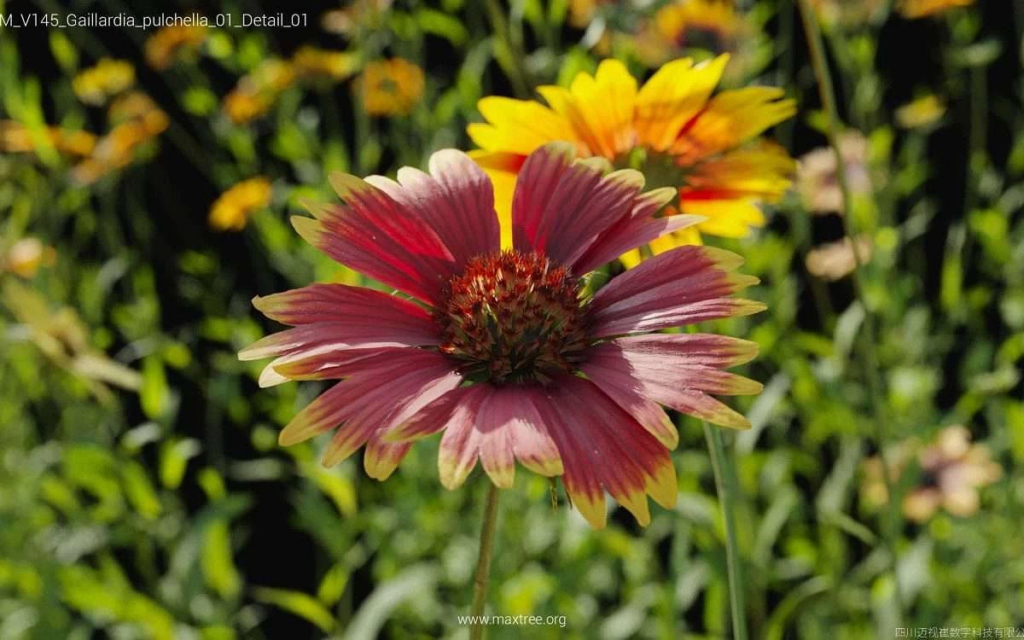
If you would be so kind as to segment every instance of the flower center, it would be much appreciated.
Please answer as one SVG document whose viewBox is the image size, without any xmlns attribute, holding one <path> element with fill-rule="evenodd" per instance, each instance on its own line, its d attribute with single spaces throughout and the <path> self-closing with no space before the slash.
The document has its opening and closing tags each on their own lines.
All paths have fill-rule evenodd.
<svg viewBox="0 0 1024 640">
<path fill-rule="evenodd" d="M 478 256 L 470 260 L 462 274 L 453 277 L 447 285 L 446 300 L 435 310 L 435 318 L 442 330 L 441 351 L 464 362 L 463 372 L 468 377 L 500 383 L 546 382 L 555 374 L 571 372 L 580 361 L 587 342 L 584 307 L 580 306 L 578 282 L 566 268 L 553 264 L 541 254 L 504 251 Z"/>
</svg>

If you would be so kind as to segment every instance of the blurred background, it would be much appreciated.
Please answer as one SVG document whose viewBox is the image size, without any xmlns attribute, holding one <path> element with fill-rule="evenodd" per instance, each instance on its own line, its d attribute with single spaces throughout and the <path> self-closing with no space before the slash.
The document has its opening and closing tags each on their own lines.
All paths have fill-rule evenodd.
<svg viewBox="0 0 1024 640">
<path fill-rule="evenodd" d="M 1019 371 L 1024 359 L 1024 5 L 1018 0 L 814 0 L 847 131 L 840 144 L 855 198 L 848 217 L 860 234 L 844 240 L 836 174 L 801 21 L 793 0 L 586 1 L 492 0 L 176 3 L 98 1 L 0 0 L 0 54 L 0 638 L 466 638 L 455 617 L 468 610 L 485 480 L 479 470 L 460 491 L 448 492 L 437 482 L 436 438 L 423 441 L 385 484 L 366 478 L 358 456 L 332 469 L 319 466 L 320 441 L 279 449 L 278 430 L 321 390 L 313 382 L 257 389 L 258 363 L 238 362 L 237 350 L 276 328 L 250 307 L 251 297 L 320 281 L 363 282 L 300 240 L 287 222 L 304 198 L 329 202 L 328 171 L 392 174 L 444 147 L 472 148 L 465 131 L 484 95 L 534 97 L 537 84 L 564 84 L 605 57 L 618 57 L 642 80 L 667 59 L 732 54 L 724 85 L 775 84 L 798 100 L 799 114 L 771 133 L 800 163 L 790 195 L 769 210 L 769 225 L 743 241 L 707 240 L 741 253 L 762 284 L 749 293 L 769 305 L 767 313 L 705 327 L 758 341 L 762 355 L 743 372 L 767 385 L 761 396 L 736 401 L 754 427 L 730 439 L 742 495 L 738 516 L 749 626 L 758 639 L 892 637 L 897 599 L 882 534 L 884 503 L 878 433 L 888 447 L 899 507 L 897 563 L 905 627 L 1024 627 L 1024 388 Z M 490 601 L 493 613 L 565 616 L 566 626 L 490 627 L 490 638 L 728 638 L 730 630 L 723 529 L 700 422 L 679 417 L 679 507 L 654 510 L 647 529 L 616 508 L 605 530 L 593 531 L 545 479 L 523 472 L 502 499 Z M 211 28 L 96 27 L 101 16 L 193 15 L 207 16 Z M 871 338 L 851 280 L 855 246 L 866 263 L 860 279 L 878 332 Z M 873 418 L 868 391 L 872 377 L 881 384 L 885 425 Z M 279 18 L 282 23 L 239 28 L 245 15 Z M 879 367 L 863 366 L 865 348 L 878 351 Z M 71 13 L 94 23 L 62 29 Z"/>
</svg>

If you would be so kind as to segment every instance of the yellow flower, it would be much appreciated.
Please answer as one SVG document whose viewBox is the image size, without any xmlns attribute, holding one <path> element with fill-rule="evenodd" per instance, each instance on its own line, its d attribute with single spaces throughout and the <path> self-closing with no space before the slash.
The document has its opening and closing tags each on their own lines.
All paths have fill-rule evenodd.
<svg viewBox="0 0 1024 640">
<path fill-rule="evenodd" d="M 940 14 L 951 8 L 968 6 L 974 4 L 974 0 L 902 0 L 899 5 L 899 12 L 905 17 L 909 19 L 916 19 Z"/>
<path fill-rule="evenodd" d="M 117 94 L 132 86 L 135 81 L 135 71 L 133 66 L 127 61 L 103 58 L 96 65 L 81 72 L 73 79 L 72 84 L 73 91 L 83 103 L 95 105 L 103 104 L 108 98 Z"/>
<path fill-rule="evenodd" d="M 946 112 L 946 106 L 936 95 L 928 94 L 900 107 L 895 112 L 895 117 L 898 124 L 905 129 L 926 128 L 940 120 Z"/>
<path fill-rule="evenodd" d="M 321 78 L 336 81 L 343 81 L 352 75 L 358 67 L 359 61 L 359 56 L 353 53 L 329 50 L 308 46 L 302 46 L 294 54 L 291 62 L 297 75 L 307 78 Z"/>
<path fill-rule="evenodd" d="M 289 62 L 273 58 L 265 61 L 248 74 L 242 77 L 234 89 L 223 99 L 223 110 L 235 124 L 244 124 L 267 113 L 282 92 L 295 81 L 295 71 Z"/>
<path fill-rule="evenodd" d="M 551 140 L 565 140 L 574 143 L 578 157 L 600 156 L 621 168 L 630 167 L 643 171 L 649 187 L 678 187 L 680 212 L 707 217 L 698 227 L 701 233 L 738 238 L 766 222 L 759 203 L 778 201 L 790 185 L 794 162 L 780 146 L 757 138 L 763 131 L 795 114 L 795 101 L 783 98 L 783 90 L 770 87 L 750 87 L 713 94 L 729 58 L 724 55 L 695 67 L 690 59 L 677 60 L 663 66 L 641 87 L 618 60 L 602 61 L 595 76 L 580 72 L 568 88 L 544 85 L 537 90 L 550 105 L 501 97 L 486 97 L 477 105 L 486 122 L 469 125 L 468 134 L 480 148 L 473 156 L 492 178 L 504 238 L 511 238 L 510 219 L 512 189 L 520 166 L 529 153 Z M 664 248 L 648 247 L 654 252 L 698 240 L 693 232 L 674 234 Z M 639 249 L 622 257 L 629 267 L 642 258 Z"/>
<path fill-rule="evenodd" d="M 256 177 L 236 184 L 218 198 L 211 207 L 208 220 L 211 227 L 221 231 L 239 231 L 243 229 L 252 213 L 265 208 L 270 204 L 272 193 L 272 187 L 268 179 L 264 177 Z"/>
<path fill-rule="evenodd" d="M 208 28 L 199 26 L 172 25 L 158 29 L 145 43 L 145 57 L 147 62 L 152 68 L 160 70 L 166 69 L 173 65 L 182 54 L 194 52 L 205 42 L 208 36 Z"/>
<path fill-rule="evenodd" d="M 361 97 L 364 110 L 370 115 L 379 116 L 408 115 L 420 100 L 424 90 L 424 75 L 422 69 L 413 63 L 401 58 L 385 60 L 368 63 L 357 82 L 357 90 Z"/>
<path fill-rule="evenodd" d="M 889 453 L 889 468 L 894 480 L 898 480 L 916 457 L 920 472 L 919 481 L 902 500 L 902 511 L 907 518 L 918 523 L 925 522 L 941 508 L 956 516 L 968 516 L 976 512 L 980 505 L 979 489 L 994 483 L 1002 477 L 1003 469 L 994 459 L 986 446 L 972 443 L 970 431 L 960 424 L 943 428 L 926 447 L 915 440 L 904 441 Z M 873 457 L 863 462 L 864 480 L 861 491 L 866 504 L 870 507 L 876 508 L 888 502 L 888 493 L 885 485 L 881 458 Z"/>
<path fill-rule="evenodd" d="M 0 259 L 0 272 L 8 271 L 24 278 L 31 278 L 35 276 L 40 266 L 48 266 L 54 264 L 56 257 L 56 253 L 53 247 L 46 246 L 38 238 L 23 238 L 12 245 Z"/>
<path fill-rule="evenodd" d="M 856 243 L 851 242 L 849 237 L 839 241 L 822 245 L 808 252 L 806 259 L 806 266 L 809 273 L 815 276 L 828 281 L 836 281 L 853 272 L 856 268 L 857 263 L 854 254 L 854 244 L 862 265 L 870 260 L 873 245 L 869 236 L 862 235 L 857 237 Z"/>
<path fill-rule="evenodd" d="M 47 140 L 61 154 L 73 156 L 86 156 L 90 154 L 96 145 L 96 136 L 91 133 L 80 130 L 69 130 L 50 126 L 42 128 Z M 30 130 L 18 121 L 0 121 L 0 150 L 9 153 L 25 153 L 35 151 L 36 143 Z"/>
</svg>

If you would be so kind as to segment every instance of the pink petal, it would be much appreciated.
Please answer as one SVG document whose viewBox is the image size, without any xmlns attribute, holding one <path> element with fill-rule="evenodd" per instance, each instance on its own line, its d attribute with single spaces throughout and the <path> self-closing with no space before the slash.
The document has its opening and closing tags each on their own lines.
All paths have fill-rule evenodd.
<svg viewBox="0 0 1024 640">
<path fill-rule="evenodd" d="M 702 246 L 683 246 L 653 257 L 614 279 L 596 294 L 591 307 L 593 337 L 607 337 L 622 334 L 650 331 L 726 317 L 748 315 L 762 310 L 766 307 L 758 302 L 724 297 L 759 281 L 752 276 L 731 273 L 743 262 L 740 257 L 728 251 Z"/>
<path fill-rule="evenodd" d="M 370 176 L 367 181 L 385 192 L 392 198 L 421 217 L 438 235 L 455 259 L 457 272 L 471 257 L 500 250 L 500 233 L 497 215 L 495 211 L 493 187 L 490 180 L 480 167 L 461 151 L 448 149 L 434 153 L 429 160 L 430 175 L 411 167 L 404 167 L 398 171 L 398 183 L 379 176 Z"/>
<path fill-rule="evenodd" d="M 383 283 L 401 290 L 431 304 L 435 304 L 440 300 L 442 288 L 455 272 L 455 259 L 436 233 L 418 213 L 397 202 L 383 191 L 354 176 L 334 173 L 331 177 L 332 185 L 343 200 L 343 204 L 330 206 L 308 206 L 315 218 L 292 217 L 292 223 L 302 237 L 334 259 Z"/>
<path fill-rule="evenodd" d="M 580 367 L 589 380 L 629 414 L 652 435 L 667 448 L 674 449 L 678 446 L 679 437 L 677 429 L 660 405 L 646 395 L 642 383 L 633 376 L 630 368 L 608 358 L 595 357 L 591 357 Z"/>
<path fill-rule="evenodd" d="M 644 182 L 642 174 L 631 169 L 608 173 L 610 166 L 604 159 L 592 158 L 573 162 L 571 155 L 559 142 L 540 148 L 528 157 L 517 180 L 513 204 L 513 227 L 514 245 L 517 249 L 542 251 L 559 264 L 572 265 L 600 235 L 631 213 L 634 202 Z"/>
<path fill-rule="evenodd" d="M 382 481 L 388 479 L 412 446 L 408 443 L 391 443 L 383 441 L 381 431 L 376 431 L 367 442 L 363 458 L 365 472 L 372 478 Z"/>
<path fill-rule="evenodd" d="M 535 403 L 544 399 L 540 388 L 512 386 L 498 387 L 483 383 L 471 386 L 455 389 L 423 409 L 410 420 L 398 424 L 384 436 L 384 441 L 393 442 L 412 439 L 445 430 L 439 453 L 439 468 L 442 484 L 451 489 L 462 484 L 479 459 L 485 471 L 496 485 L 503 488 L 511 487 L 514 480 L 514 462 L 517 458 L 527 468 L 542 475 L 551 476 L 563 473 L 558 451 Z"/>
<path fill-rule="evenodd" d="M 637 247 L 642 246 L 662 236 L 696 224 L 705 219 L 700 216 L 678 215 L 656 218 L 652 217 L 675 196 L 677 190 L 670 188 L 661 188 L 641 195 L 635 201 L 631 215 L 623 218 L 599 237 L 590 247 L 583 256 L 572 265 L 573 272 L 582 275 L 604 264 Z"/>
<path fill-rule="evenodd" d="M 590 382 L 573 376 L 564 376 L 553 383 L 547 405 L 542 410 L 550 431 L 559 449 L 565 469 L 564 482 L 568 493 L 583 514 L 594 527 L 604 526 L 603 488 L 632 513 L 643 526 L 650 520 L 646 499 L 648 493 L 660 504 L 671 506 L 675 503 L 677 489 L 674 469 L 667 449 L 597 387 Z"/>
<path fill-rule="evenodd" d="M 309 286 L 252 299 L 253 305 L 266 316 L 280 323 L 290 325 L 302 325 L 321 322 L 349 322 L 355 319 L 378 319 L 392 324 L 427 333 L 436 332 L 430 313 L 416 304 L 397 296 L 368 288 L 338 284 L 314 284 Z"/>
<path fill-rule="evenodd" d="M 481 434 L 475 427 L 480 406 L 491 392 L 491 388 L 487 383 L 470 386 L 454 408 L 446 424 L 439 448 L 438 461 L 439 475 L 441 483 L 450 490 L 461 486 L 475 466 L 478 458 L 481 442 Z"/>
<path fill-rule="evenodd" d="M 750 342 L 706 334 L 672 335 L 658 334 L 617 339 L 597 346 L 590 350 L 587 361 L 581 368 L 591 380 L 640 420 L 634 407 L 643 407 L 636 395 L 710 422 L 733 428 L 749 428 L 749 422 L 741 415 L 706 394 L 711 393 L 726 395 L 755 394 L 761 392 L 762 384 L 720 369 L 749 360 L 756 352 L 756 345 Z"/>
<path fill-rule="evenodd" d="M 348 456 L 373 434 L 387 424 L 390 417 L 401 413 L 406 407 L 417 402 L 426 394 L 432 399 L 461 384 L 461 377 L 454 373 L 448 359 L 436 353 L 413 349 L 399 349 L 364 360 L 347 372 L 349 376 L 320 396 L 293 418 L 281 433 L 280 439 L 282 446 L 300 442 L 344 423 L 325 453 L 325 464 L 332 464 Z"/>
<path fill-rule="evenodd" d="M 526 252 L 543 250 L 544 238 L 539 238 L 548 202 L 562 178 L 572 164 L 575 157 L 575 149 L 570 143 L 556 142 L 539 148 L 528 156 L 518 175 L 512 205 L 513 246 L 516 250 Z M 529 186 L 523 189 L 524 184 Z"/>
</svg>

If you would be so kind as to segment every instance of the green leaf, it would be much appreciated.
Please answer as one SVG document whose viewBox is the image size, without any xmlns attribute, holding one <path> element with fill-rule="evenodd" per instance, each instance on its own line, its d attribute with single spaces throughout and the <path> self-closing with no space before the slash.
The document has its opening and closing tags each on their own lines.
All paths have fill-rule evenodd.
<svg viewBox="0 0 1024 640">
<path fill-rule="evenodd" d="M 229 523 L 226 519 L 218 519 L 208 525 L 205 533 L 201 556 L 201 568 L 207 584 L 216 592 L 223 597 L 232 598 L 239 592 L 241 580 L 232 558 Z"/>
<path fill-rule="evenodd" d="M 272 605 L 296 615 L 315 625 L 323 631 L 329 633 L 335 628 L 336 622 L 332 614 L 316 599 L 304 593 L 294 591 L 262 587 L 257 587 L 253 589 L 252 595 L 255 600 Z"/>
</svg>

